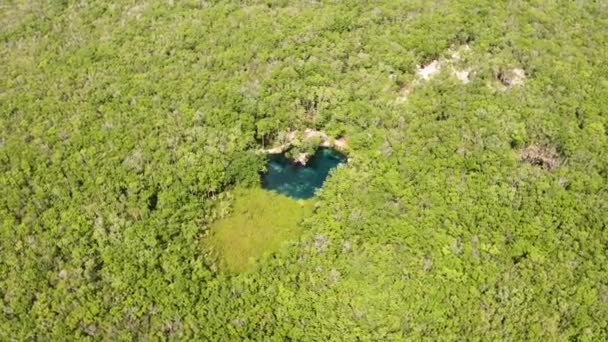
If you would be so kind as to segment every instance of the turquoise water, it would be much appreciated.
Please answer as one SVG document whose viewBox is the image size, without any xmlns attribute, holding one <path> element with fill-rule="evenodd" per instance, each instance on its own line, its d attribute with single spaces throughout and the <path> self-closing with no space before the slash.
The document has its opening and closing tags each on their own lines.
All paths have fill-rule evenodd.
<svg viewBox="0 0 608 342">
<path fill-rule="evenodd" d="M 302 199 L 313 197 L 317 188 L 321 187 L 331 170 L 341 163 L 346 162 L 346 156 L 330 148 L 324 148 L 322 147 L 317 149 L 316 153 L 311 157 L 305 166 L 295 164 L 282 154 L 274 154 L 270 155 L 267 165 L 267 172 L 262 175 L 262 184 L 265 189 L 273 190 L 291 197 Z"/>
</svg>

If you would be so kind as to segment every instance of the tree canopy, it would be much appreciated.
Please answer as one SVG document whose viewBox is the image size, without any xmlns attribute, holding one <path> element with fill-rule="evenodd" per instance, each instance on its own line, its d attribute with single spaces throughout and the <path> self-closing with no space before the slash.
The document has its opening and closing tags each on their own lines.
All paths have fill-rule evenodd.
<svg viewBox="0 0 608 342">
<path fill-rule="evenodd" d="M 131 1 L 40 1 L 7 0 L 0 7 L 0 340 L 242 340 L 608 340 L 608 34 L 608 5 L 601 1 L 292 1 Z M 257 192 L 265 158 L 260 152 L 287 132 L 314 128 L 349 140 L 349 163 L 333 171 L 305 213 L 297 212 L 288 237 L 244 272 L 223 272 L 205 240 L 216 226 L 239 210 L 239 189 Z M 432 64 L 437 70 L 422 78 L 419 71 Z M 283 202 L 276 207 L 284 215 L 292 203 Z"/>
</svg>

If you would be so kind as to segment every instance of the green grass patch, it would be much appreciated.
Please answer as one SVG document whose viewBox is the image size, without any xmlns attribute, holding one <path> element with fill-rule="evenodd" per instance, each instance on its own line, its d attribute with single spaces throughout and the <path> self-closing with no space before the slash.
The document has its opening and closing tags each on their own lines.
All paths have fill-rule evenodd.
<svg viewBox="0 0 608 342">
<path fill-rule="evenodd" d="M 306 215 L 312 212 L 313 200 L 297 200 L 273 192 L 258 188 L 239 190 L 236 194 L 231 214 L 224 218 L 213 222 L 210 227 L 210 234 L 205 237 L 203 243 L 217 259 L 217 264 L 220 270 L 235 273 L 243 272 L 252 268 L 257 260 L 268 254 L 278 251 L 285 242 L 296 239 L 302 233 L 299 224 Z"/>
</svg>

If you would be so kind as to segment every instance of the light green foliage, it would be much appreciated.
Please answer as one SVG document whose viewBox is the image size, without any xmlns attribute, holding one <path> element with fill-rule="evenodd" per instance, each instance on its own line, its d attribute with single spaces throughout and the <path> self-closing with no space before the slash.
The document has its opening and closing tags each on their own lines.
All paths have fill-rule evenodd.
<svg viewBox="0 0 608 342">
<path fill-rule="evenodd" d="M 299 224 L 306 215 L 311 213 L 313 200 L 297 200 L 269 191 L 257 188 L 245 190 L 238 190 L 235 195 L 234 203 L 230 214 L 226 217 L 213 222 L 209 228 L 209 236 L 205 237 L 203 241 L 204 248 L 216 256 L 220 268 L 230 272 L 242 272 L 252 268 L 256 260 L 266 255 L 277 252 L 282 245 L 298 238 L 302 230 Z"/>
<path fill-rule="evenodd" d="M 413 340 L 600 341 L 608 339 L 608 68 L 607 1 L 272 1 L 41 1 L 7 0 L 0 5 L 0 340 Z M 265 160 L 255 152 L 278 141 L 284 133 L 310 128 L 348 137 L 350 162 L 331 174 L 297 231 L 302 234 L 245 273 L 216 272 L 216 259 L 200 240 L 230 216 L 234 188 L 255 187 Z M 470 82 L 464 85 L 445 67 L 427 81 L 418 81 L 417 66 L 450 56 L 450 49 L 466 45 L 471 49 L 457 65 L 471 67 Z M 545 145 L 560 161 L 551 169 L 520 160 L 521 149 Z M 526 72 L 523 84 L 506 88 L 497 78 L 515 67 Z"/>
<path fill-rule="evenodd" d="M 299 155 L 303 153 L 309 156 L 313 155 L 319 146 L 321 141 L 320 137 L 314 136 L 308 139 L 297 139 L 291 144 L 290 148 L 286 152 L 286 156 L 291 159 L 297 159 Z"/>
</svg>

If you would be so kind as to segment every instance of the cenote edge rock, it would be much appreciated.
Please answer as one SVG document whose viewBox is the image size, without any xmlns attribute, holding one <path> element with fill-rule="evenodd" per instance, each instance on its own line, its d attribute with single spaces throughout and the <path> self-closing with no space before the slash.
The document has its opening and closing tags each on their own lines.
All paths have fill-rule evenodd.
<svg viewBox="0 0 608 342">
<path fill-rule="evenodd" d="M 262 175 L 262 184 L 265 189 L 273 190 L 291 197 L 302 199 L 314 196 L 315 190 L 322 186 L 331 169 L 342 163 L 346 162 L 347 157 L 343 154 L 331 148 L 320 147 L 304 166 L 295 163 L 283 154 L 270 154 L 267 166 L 267 172 Z"/>
</svg>

